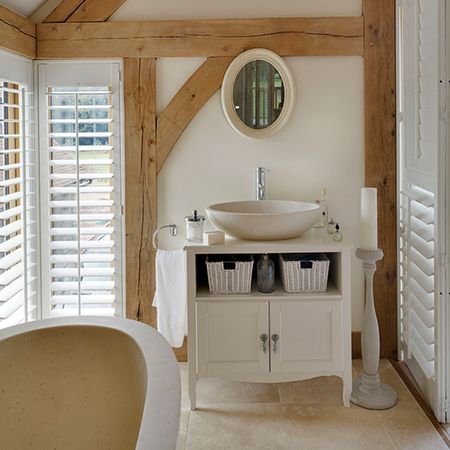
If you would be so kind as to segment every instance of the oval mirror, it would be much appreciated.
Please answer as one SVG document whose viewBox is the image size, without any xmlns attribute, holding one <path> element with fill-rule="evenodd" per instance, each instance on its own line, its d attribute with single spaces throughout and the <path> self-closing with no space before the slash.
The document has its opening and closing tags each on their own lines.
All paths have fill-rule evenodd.
<svg viewBox="0 0 450 450">
<path fill-rule="evenodd" d="M 295 87 L 292 73 L 283 59 L 273 52 L 265 49 L 254 49 L 245 52 L 240 55 L 230 64 L 224 77 L 222 88 L 222 105 L 226 118 L 235 131 L 246 137 L 260 138 L 270 136 L 280 130 L 286 123 L 290 117 L 294 108 L 295 100 Z"/>
</svg>

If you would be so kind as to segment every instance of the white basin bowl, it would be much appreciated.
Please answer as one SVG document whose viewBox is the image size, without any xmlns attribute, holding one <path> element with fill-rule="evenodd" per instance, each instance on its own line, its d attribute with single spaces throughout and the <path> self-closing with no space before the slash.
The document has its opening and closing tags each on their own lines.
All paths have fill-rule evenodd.
<svg viewBox="0 0 450 450">
<path fill-rule="evenodd" d="M 273 240 L 288 239 L 300 236 L 309 229 L 320 219 L 320 208 L 318 204 L 312 203 L 292 201 L 266 200 L 254 201 L 246 201 L 230 202 L 214 204 L 205 209 L 208 217 L 217 228 L 236 238 L 244 240 Z"/>
</svg>

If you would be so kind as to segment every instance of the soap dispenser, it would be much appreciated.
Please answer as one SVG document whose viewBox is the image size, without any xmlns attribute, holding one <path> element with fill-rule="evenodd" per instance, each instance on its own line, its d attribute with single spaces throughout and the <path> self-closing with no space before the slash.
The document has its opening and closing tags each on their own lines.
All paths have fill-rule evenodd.
<svg viewBox="0 0 450 450">
<path fill-rule="evenodd" d="M 198 211 L 194 210 L 191 216 L 185 216 L 186 226 L 186 239 L 191 242 L 195 242 L 199 243 L 203 241 L 203 232 L 205 220 L 205 217 L 201 215 L 198 215 Z"/>
</svg>

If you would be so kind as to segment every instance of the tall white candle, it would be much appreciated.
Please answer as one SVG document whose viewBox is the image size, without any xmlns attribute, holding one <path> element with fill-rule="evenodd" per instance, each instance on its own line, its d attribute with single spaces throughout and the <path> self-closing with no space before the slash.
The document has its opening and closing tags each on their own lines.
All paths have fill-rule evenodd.
<svg viewBox="0 0 450 450">
<path fill-rule="evenodd" d="M 378 249 L 377 228 L 377 188 L 361 188 L 361 236 L 360 249 L 372 251 Z"/>
</svg>

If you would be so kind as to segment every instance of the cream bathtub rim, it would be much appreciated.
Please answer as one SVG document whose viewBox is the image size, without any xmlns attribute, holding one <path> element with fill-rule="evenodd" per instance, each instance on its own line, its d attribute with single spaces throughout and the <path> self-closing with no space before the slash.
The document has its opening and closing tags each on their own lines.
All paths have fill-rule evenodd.
<svg viewBox="0 0 450 450">
<path fill-rule="evenodd" d="M 172 450 L 176 448 L 180 418 L 181 396 L 180 374 L 174 353 L 163 336 L 150 326 L 133 320 L 121 318 L 90 316 L 75 317 L 43 319 L 6 328 L 0 330 L 0 342 L 6 339 L 33 331 L 54 328 L 76 326 L 106 328 L 124 333 L 134 341 L 143 354 L 147 371 L 147 387 L 143 413 L 136 446 L 136 450 Z"/>
</svg>

